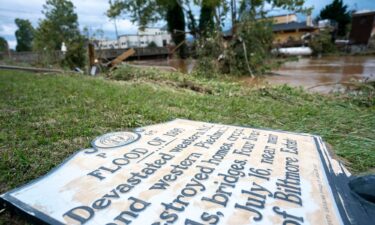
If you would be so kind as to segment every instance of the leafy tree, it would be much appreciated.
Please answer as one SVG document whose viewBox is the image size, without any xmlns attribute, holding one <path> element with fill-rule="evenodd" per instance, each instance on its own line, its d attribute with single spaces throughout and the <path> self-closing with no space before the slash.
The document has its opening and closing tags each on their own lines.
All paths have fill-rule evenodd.
<svg viewBox="0 0 375 225">
<path fill-rule="evenodd" d="M 187 13 L 187 27 L 190 32 L 191 35 L 196 38 L 198 34 L 198 29 L 197 22 L 193 13 L 191 9 L 189 9 L 189 11 Z"/>
<path fill-rule="evenodd" d="M 90 41 L 94 41 L 98 39 L 104 39 L 104 30 L 100 29 L 97 29 L 93 30 L 89 27 L 88 26 L 84 26 L 82 30 L 82 33 L 85 38 L 86 39 Z"/>
<path fill-rule="evenodd" d="M 8 43 L 5 38 L 1 37 L 0 38 L 0 52 L 4 52 L 8 50 Z"/>
<path fill-rule="evenodd" d="M 201 34 L 201 35 L 206 36 L 210 34 L 211 34 L 214 29 L 215 25 L 214 16 L 215 18 L 215 6 L 214 4 L 210 4 L 209 0 L 203 0 L 200 12 L 199 25 L 199 30 Z"/>
<path fill-rule="evenodd" d="M 261 47 L 263 52 L 267 51 L 273 39 L 268 37 L 272 36 L 272 31 L 270 23 L 260 23 L 259 27 L 256 23 L 259 18 L 264 18 L 269 8 L 280 8 L 298 12 L 303 12 L 307 11 L 303 6 L 305 0 L 202 0 L 115 0 L 110 2 L 110 8 L 107 13 L 110 18 L 114 18 L 122 13 L 126 13 L 134 22 L 138 22 L 140 26 L 144 26 L 148 23 L 157 21 L 164 18 L 167 21 L 169 30 L 172 34 L 172 38 L 177 45 L 186 39 L 184 33 L 186 24 L 192 34 L 201 33 L 204 37 L 197 46 L 206 46 L 203 48 L 216 49 L 209 52 L 204 49 L 197 48 L 197 55 L 208 58 L 210 52 L 213 60 L 226 58 L 228 59 L 240 59 L 236 63 L 244 65 L 243 60 L 251 61 L 250 56 L 256 55 L 258 48 L 252 48 L 255 43 Z M 255 35 L 256 38 L 261 38 L 261 40 L 250 42 L 245 40 L 248 51 L 238 51 L 236 54 L 244 54 L 248 52 L 249 57 L 241 56 L 235 58 L 231 52 L 234 48 L 229 48 L 226 46 L 232 46 L 232 43 L 227 43 L 222 39 L 221 32 L 225 21 L 228 21 L 228 13 L 232 18 L 232 27 L 249 25 L 254 32 L 263 25 L 268 27 L 260 30 L 259 35 Z M 239 29 L 243 34 L 237 34 L 236 29 L 233 29 L 233 34 L 232 41 L 238 45 L 240 49 L 244 49 L 242 39 L 240 42 L 237 38 L 243 39 L 248 38 L 253 35 L 252 33 L 246 33 L 243 29 Z M 194 4 L 201 9 L 198 29 L 196 29 L 194 17 L 190 8 L 190 4 Z M 184 56 L 184 45 L 180 50 L 180 56 Z M 213 40 L 219 43 L 204 43 L 204 41 L 211 41 Z M 253 60 L 255 68 L 260 60 Z M 234 66 L 237 68 L 244 68 L 241 66 Z M 261 35 L 266 35 L 266 38 L 262 38 Z M 257 58 L 262 58 L 262 54 Z"/>
<path fill-rule="evenodd" d="M 168 31 L 172 34 L 172 39 L 176 45 L 181 45 L 179 48 L 179 54 L 181 58 L 185 58 L 186 56 L 186 44 L 184 43 L 186 39 L 185 30 L 185 19 L 183 9 L 179 3 L 171 1 L 170 3 L 166 5 L 167 7 L 166 18 L 168 27 Z"/>
<path fill-rule="evenodd" d="M 238 26 L 236 34 L 238 38 L 232 43 L 232 47 L 234 50 L 234 57 L 235 61 L 232 66 L 235 71 L 244 72 L 251 75 L 256 74 L 262 74 L 267 70 L 272 69 L 267 62 L 271 56 L 270 52 L 271 52 L 273 40 L 272 21 L 268 20 L 242 20 L 242 23 Z M 245 64 L 247 60 L 249 67 Z M 236 63 L 238 62 L 245 62 L 243 63 Z"/>
<path fill-rule="evenodd" d="M 269 12 L 273 8 L 278 8 L 285 9 L 297 12 L 301 12 L 308 13 L 311 9 L 303 8 L 304 0 L 239 0 L 221 1 L 222 8 L 228 10 L 232 23 L 232 29 L 231 36 L 229 41 L 216 37 L 214 41 L 224 43 L 217 45 L 216 51 L 212 51 L 212 62 L 216 63 L 219 58 L 220 65 L 214 68 L 220 68 L 220 72 L 242 75 L 246 74 L 251 75 L 262 74 L 271 68 L 269 61 L 271 57 L 270 51 L 272 47 L 273 38 L 272 25 L 272 21 L 266 19 L 268 10 Z M 213 41 L 208 39 L 207 42 Z M 204 44 L 202 46 L 208 46 Z"/>
<path fill-rule="evenodd" d="M 190 4 L 189 0 L 182 1 L 178 0 L 115 0 L 110 2 L 110 7 L 107 12 L 107 16 L 110 18 L 115 18 L 121 14 L 125 13 L 130 16 L 132 22 L 138 22 L 141 29 L 145 27 L 148 23 L 156 22 L 162 19 L 167 21 L 168 30 L 172 35 L 172 39 L 176 45 L 180 45 L 179 48 L 179 54 L 182 58 L 186 57 L 186 44 L 183 42 L 186 40 L 185 29 L 186 25 L 185 12 L 186 12 L 193 24 L 195 23 L 194 18 L 192 15 L 189 4 Z M 194 24 L 190 27 L 195 27 Z"/>
<path fill-rule="evenodd" d="M 30 21 L 28 20 L 27 20 L 16 18 L 15 21 L 16 26 L 17 24 L 18 29 L 15 33 L 16 38 L 17 42 L 16 51 L 31 51 L 32 49 L 32 42 L 34 37 L 34 33 L 35 31 Z"/>
<path fill-rule="evenodd" d="M 40 22 L 38 29 L 36 30 L 33 45 L 36 50 L 43 51 L 51 53 L 57 50 L 60 50 L 63 42 L 67 45 L 67 52 L 63 64 L 72 67 L 83 67 L 85 62 L 85 57 L 84 38 L 80 33 L 78 25 L 78 17 L 74 10 L 74 6 L 72 2 L 68 0 L 47 0 L 42 12 L 46 18 Z"/>
<path fill-rule="evenodd" d="M 338 27 L 337 34 L 340 36 L 345 36 L 347 32 L 347 26 L 351 21 L 351 15 L 349 11 L 347 9 L 348 6 L 343 4 L 343 0 L 332 0 L 334 1 L 330 4 L 325 6 L 321 11 L 319 17 L 321 19 L 328 19 L 336 21 L 338 23 Z"/>
<path fill-rule="evenodd" d="M 149 23 L 156 22 L 161 19 L 163 19 L 163 10 L 161 6 L 165 3 L 160 3 L 159 0 L 109 0 L 110 7 L 107 11 L 107 16 L 112 19 L 115 18 L 123 13 L 129 16 L 132 23 L 137 22 L 141 28 L 145 27 Z"/>
</svg>

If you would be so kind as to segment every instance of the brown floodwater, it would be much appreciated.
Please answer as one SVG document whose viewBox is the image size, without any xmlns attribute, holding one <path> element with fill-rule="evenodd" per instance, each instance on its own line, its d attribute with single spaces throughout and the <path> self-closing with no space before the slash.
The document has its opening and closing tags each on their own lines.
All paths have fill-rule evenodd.
<svg viewBox="0 0 375 225">
<path fill-rule="evenodd" d="M 284 64 L 277 70 L 273 71 L 273 75 L 255 79 L 244 77 L 239 79 L 249 85 L 259 85 L 259 83 L 266 82 L 272 85 L 279 84 L 286 84 L 297 87 L 300 86 L 310 91 L 325 93 L 329 93 L 335 91 L 340 91 L 344 90 L 355 80 L 363 80 L 367 79 L 371 80 L 375 80 L 375 56 L 331 56 L 333 57 L 311 58 L 301 58 L 297 61 L 288 62 Z"/>
<path fill-rule="evenodd" d="M 269 75 L 255 78 L 251 78 L 247 76 L 239 78 L 240 81 L 249 86 L 257 86 L 267 84 L 274 85 L 287 84 L 291 86 L 298 87 L 300 86 L 310 91 L 322 93 L 329 93 L 335 91 L 341 91 L 348 87 L 355 80 L 375 79 L 375 56 L 330 56 L 332 57 L 312 58 L 299 58 L 298 61 L 293 61 L 283 64 L 279 69 L 272 71 L 273 75 Z M 139 65 L 160 66 L 165 66 L 172 67 L 184 73 L 190 73 L 197 61 L 189 59 L 185 60 L 179 59 L 157 59 L 155 60 L 151 60 L 133 61 L 132 63 Z"/>
</svg>

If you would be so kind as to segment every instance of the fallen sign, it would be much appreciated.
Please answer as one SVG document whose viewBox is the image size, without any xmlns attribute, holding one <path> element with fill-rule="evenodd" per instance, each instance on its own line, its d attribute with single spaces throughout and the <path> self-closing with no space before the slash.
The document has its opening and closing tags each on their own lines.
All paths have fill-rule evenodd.
<svg viewBox="0 0 375 225">
<path fill-rule="evenodd" d="M 0 200 L 9 207 L 17 208 L 41 222 L 52 224 L 105 224 L 109 225 L 132 224 L 189 224 L 193 225 L 210 224 L 368 224 L 375 219 L 374 208 L 368 207 L 366 200 L 351 192 L 348 185 L 350 174 L 339 162 L 330 157 L 328 150 L 320 137 L 313 135 L 217 124 L 177 119 L 170 122 L 139 128 L 131 132 L 118 132 L 106 134 L 95 139 L 92 143 L 92 148 L 79 151 L 45 176 L 1 195 Z"/>
</svg>

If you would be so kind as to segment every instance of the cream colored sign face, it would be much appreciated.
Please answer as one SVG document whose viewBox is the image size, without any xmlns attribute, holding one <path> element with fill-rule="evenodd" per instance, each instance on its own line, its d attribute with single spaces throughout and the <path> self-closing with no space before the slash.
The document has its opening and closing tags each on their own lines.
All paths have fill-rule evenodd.
<svg viewBox="0 0 375 225">
<path fill-rule="evenodd" d="M 337 174 L 344 173 L 335 161 L 330 158 L 324 145 L 319 137 L 310 135 L 191 121 L 178 119 L 167 123 L 145 127 L 132 132 L 112 133 L 100 137 L 93 142 L 96 148 L 82 150 L 45 176 L 25 186 L 6 193 L 2 197 L 6 201 L 45 222 L 53 224 L 103 224 L 112 225 L 135 224 L 239 224 L 343 224 L 339 208 L 329 183 L 327 162 L 330 161 L 330 170 Z"/>
</svg>

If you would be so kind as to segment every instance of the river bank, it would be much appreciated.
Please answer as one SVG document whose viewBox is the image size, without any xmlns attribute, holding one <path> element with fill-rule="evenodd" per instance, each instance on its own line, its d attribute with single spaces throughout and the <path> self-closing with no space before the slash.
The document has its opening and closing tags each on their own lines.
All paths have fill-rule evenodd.
<svg viewBox="0 0 375 225">
<path fill-rule="evenodd" d="M 287 61 L 278 68 L 272 71 L 271 75 L 267 75 L 255 78 L 255 79 L 248 76 L 239 77 L 240 82 L 247 86 L 261 86 L 267 83 L 271 85 L 275 85 L 286 84 L 295 87 L 302 87 L 310 92 L 325 93 L 323 94 L 342 91 L 350 86 L 351 82 L 367 80 L 375 80 L 375 57 L 371 55 L 360 55 L 356 56 L 350 55 L 345 55 L 341 56 L 325 56 L 320 58 L 314 57 L 303 57 Z M 189 59 L 184 60 L 180 59 L 160 59 L 154 60 L 133 61 L 132 64 L 150 66 L 167 66 L 172 67 L 183 73 L 192 73 L 197 60 Z"/>
<path fill-rule="evenodd" d="M 151 70 L 143 70 L 126 68 L 108 77 L 92 77 L 74 74 L 37 74 L 15 71 L 0 71 L 0 119 L 0 193 L 4 192 L 38 177 L 44 174 L 79 149 L 89 147 L 91 140 L 100 134 L 128 129 L 163 122 L 179 118 L 219 123 L 317 134 L 322 136 L 336 154 L 354 174 L 374 171 L 375 165 L 374 133 L 375 123 L 375 108 L 362 105 L 350 98 L 307 93 L 301 89 L 284 86 L 259 88 L 257 89 L 246 87 L 230 79 L 205 78 L 188 75 Z M 16 219 L 7 212 L 0 214 L 0 224 L 8 224 Z M 27 224 L 24 220 L 19 218 L 18 224 Z"/>
</svg>

